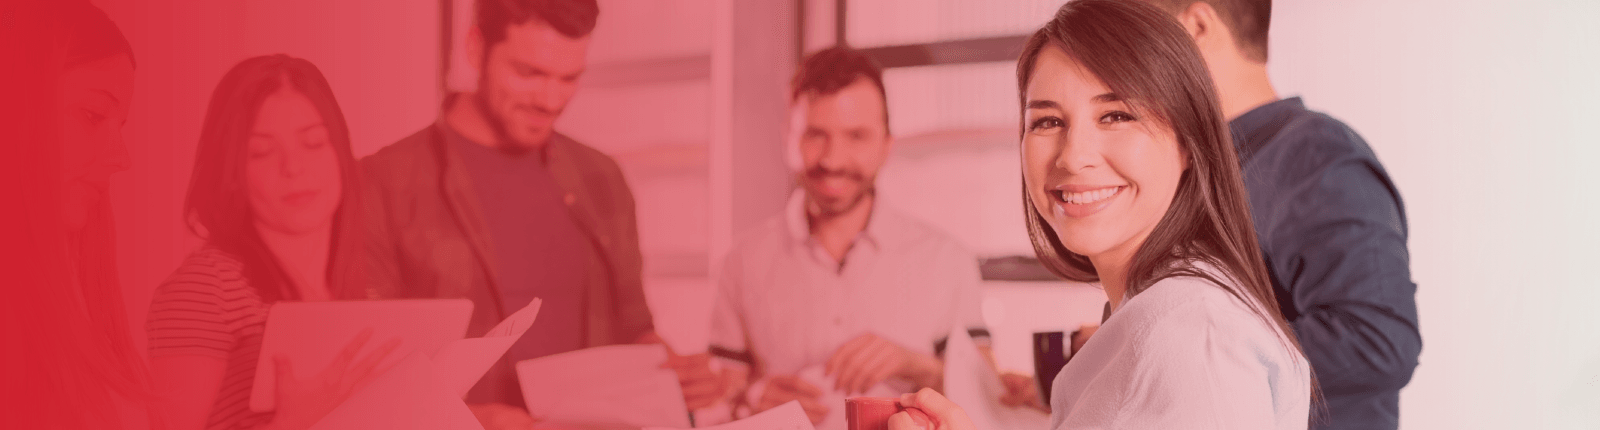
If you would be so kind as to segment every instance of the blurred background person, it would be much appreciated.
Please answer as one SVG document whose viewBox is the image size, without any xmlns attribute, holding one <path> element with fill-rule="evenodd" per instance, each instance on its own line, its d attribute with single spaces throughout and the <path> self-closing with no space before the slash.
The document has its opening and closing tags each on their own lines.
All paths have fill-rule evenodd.
<svg viewBox="0 0 1600 430">
<path fill-rule="evenodd" d="M 755 413 L 797 400 L 820 429 L 845 429 L 844 396 L 902 394 L 922 388 L 942 389 L 944 365 L 937 355 L 953 328 L 968 329 L 981 340 L 988 338 L 981 317 L 976 258 L 944 232 L 877 202 L 874 183 L 893 146 L 881 69 L 861 52 L 838 46 L 808 55 L 791 80 L 788 156 L 800 189 L 792 194 L 786 209 L 740 239 L 728 253 L 713 314 L 711 347 L 726 359 L 725 379 L 744 413 Z"/>
<path fill-rule="evenodd" d="M 477 336 L 536 297 L 544 300 L 536 323 L 467 395 L 469 404 L 488 429 L 525 428 L 531 424 L 512 365 L 519 361 L 596 346 L 638 342 L 658 342 L 642 285 L 642 264 L 634 196 L 614 159 L 552 129 L 578 88 L 599 10 L 595 0 L 480 0 L 465 51 L 479 72 L 476 91 L 448 95 L 436 122 L 362 160 L 370 188 L 372 286 L 390 297 L 470 298 L 476 305 L 468 336 Z M 714 382 L 709 373 L 685 378 L 686 393 Z M 711 402 L 712 395 L 686 398 L 691 409 Z M 705 362 L 704 353 L 692 360 Z"/>
<path fill-rule="evenodd" d="M 308 61 L 279 54 L 248 59 L 233 67 L 218 84 L 207 110 L 185 206 L 186 222 L 205 242 L 156 291 L 147 322 L 151 363 L 164 408 L 173 429 L 301 429 L 310 427 L 376 374 L 376 366 L 397 343 L 389 342 L 358 358 L 353 355 L 367 342 L 363 337 L 351 342 L 344 353 L 346 360 L 337 360 L 327 369 L 296 369 L 278 359 L 276 411 L 257 413 L 248 408 L 269 305 L 277 302 L 367 298 L 368 292 L 363 277 L 363 223 L 358 168 L 351 151 L 348 127 L 331 88 L 319 70 Z"/>
<path fill-rule="evenodd" d="M 1399 426 L 1399 391 L 1409 383 L 1422 349 L 1415 296 L 1417 288 L 1410 275 L 1407 219 L 1399 190 L 1363 138 L 1340 120 L 1307 109 L 1300 97 L 1280 98 L 1268 75 L 1267 52 L 1272 0 L 1146 0 L 1174 14 L 1198 46 L 1213 79 L 1241 161 L 1260 246 L 1268 266 L 1281 313 L 1290 321 L 1305 349 L 1326 400 L 1328 415 L 1313 427 L 1332 429 L 1393 429 Z"/>
<path fill-rule="evenodd" d="M 0 428 L 111 429 L 142 426 L 132 422 L 150 398 L 144 361 L 133 345 L 115 262 L 113 223 L 108 196 L 111 175 L 131 165 L 122 133 L 132 105 L 135 65 L 132 49 L 120 29 L 104 12 L 84 1 L 18 1 L 0 5 L 0 56 L 7 59 L 0 85 L 0 125 L 8 155 L 0 158 L 0 200 L 8 208 L 0 212 L 0 266 L 6 298 L 0 306 L 0 343 L 7 350 L 0 358 Z"/>
<path fill-rule="evenodd" d="M 1156 7 L 1133 0 L 1077 0 L 1062 7 L 1052 20 L 1029 39 L 1016 66 L 1022 113 L 1021 150 L 1029 233 L 1040 260 L 1054 273 L 1066 279 L 1101 284 L 1109 302 L 1109 318 L 1052 383 L 1052 429 L 1107 428 L 1305 429 L 1314 392 L 1309 367 L 1286 320 L 1278 313 L 1271 284 L 1252 229 L 1247 196 L 1222 111 L 1202 59 L 1177 22 Z M 926 389 L 902 401 L 934 416 L 941 428 L 970 429 L 972 424 L 960 407 Z M 891 418 L 890 428 L 920 428 L 904 411 Z"/>
</svg>

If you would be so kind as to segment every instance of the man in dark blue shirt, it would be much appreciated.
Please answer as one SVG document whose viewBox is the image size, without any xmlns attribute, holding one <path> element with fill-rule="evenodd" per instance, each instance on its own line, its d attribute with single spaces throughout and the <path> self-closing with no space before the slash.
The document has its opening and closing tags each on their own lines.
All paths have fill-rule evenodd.
<svg viewBox="0 0 1600 430">
<path fill-rule="evenodd" d="M 1345 124 L 1326 115 L 1307 110 L 1299 98 L 1279 99 L 1265 71 L 1271 0 L 1147 0 L 1171 10 L 1195 40 L 1214 79 L 1239 152 L 1258 236 L 1283 315 L 1291 322 L 1311 364 L 1326 406 L 1325 413 L 1314 412 L 1313 429 L 1393 429 L 1398 427 L 1398 393 L 1411 379 L 1421 348 L 1414 285 L 1410 277 L 1406 219 L 1398 191 L 1366 142 Z"/>
</svg>

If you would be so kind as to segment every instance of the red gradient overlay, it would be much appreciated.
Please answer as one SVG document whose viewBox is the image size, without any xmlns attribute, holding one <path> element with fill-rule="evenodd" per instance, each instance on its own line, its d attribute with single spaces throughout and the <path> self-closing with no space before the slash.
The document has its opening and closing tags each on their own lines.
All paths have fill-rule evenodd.
<svg viewBox="0 0 1600 430">
<path fill-rule="evenodd" d="M 0 294 L 0 429 L 206 428 L 168 407 L 174 382 L 153 376 L 149 319 L 157 293 L 206 243 L 183 212 L 209 104 L 225 73 L 245 59 L 279 53 L 307 60 L 324 75 L 348 126 L 350 156 L 365 158 L 439 121 L 447 96 L 477 90 L 480 71 L 469 55 L 473 0 L 93 0 L 131 45 L 131 87 L 117 92 L 121 63 L 103 63 L 92 89 L 115 94 L 112 105 L 63 94 L 83 73 L 73 57 L 74 0 L 0 0 Z M 894 149 L 876 180 L 878 198 L 957 238 L 980 258 L 1032 257 L 1021 205 L 1014 53 L 1007 46 L 1036 29 L 1063 1 L 895 0 L 603 0 L 575 92 L 553 129 L 613 159 L 632 193 L 644 299 L 652 316 L 652 330 L 629 343 L 666 346 L 663 350 L 607 352 L 571 374 L 629 374 L 627 382 L 592 388 L 596 397 L 679 390 L 682 404 L 615 414 L 625 427 L 721 424 L 737 414 L 719 377 L 727 366 L 707 341 L 723 260 L 741 236 L 780 214 L 797 187 L 790 138 L 789 81 L 803 54 L 841 43 L 868 50 L 883 62 Z M 1333 4 L 1281 1 L 1275 4 L 1271 68 L 1281 95 L 1305 95 L 1314 109 L 1330 111 L 1367 137 L 1406 198 L 1425 349 L 1413 383 L 1401 392 L 1402 428 L 1588 428 L 1600 419 L 1600 325 L 1591 309 L 1600 296 L 1586 267 L 1600 238 L 1593 197 L 1597 107 L 1600 33 L 1586 18 L 1600 15 L 1596 6 L 1564 2 L 1509 8 L 1497 1 L 1425 1 L 1402 7 L 1375 0 Z M 362 405 L 427 413 L 389 416 L 402 426 L 444 425 L 464 416 L 488 428 L 582 428 L 528 413 L 526 405 L 465 406 L 455 386 L 431 380 L 437 357 L 450 341 L 488 339 L 459 348 L 495 351 L 487 333 L 361 334 L 364 321 L 342 320 L 339 330 L 299 332 L 318 364 L 292 365 L 289 392 L 305 393 L 303 429 L 324 418 L 390 425 L 332 412 L 365 387 L 389 396 L 361 397 Z M 1031 335 L 1099 323 L 1105 295 L 1093 285 L 1053 281 L 985 280 L 982 308 L 993 339 L 993 364 L 1013 386 L 1034 390 Z M 88 137 L 61 118 L 116 118 Z M 535 325 L 531 330 L 582 332 L 586 325 Z M 1516 194 L 1528 205 L 1483 205 Z M 471 373 L 490 364 L 475 362 L 443 370 Z"/>
</svg>

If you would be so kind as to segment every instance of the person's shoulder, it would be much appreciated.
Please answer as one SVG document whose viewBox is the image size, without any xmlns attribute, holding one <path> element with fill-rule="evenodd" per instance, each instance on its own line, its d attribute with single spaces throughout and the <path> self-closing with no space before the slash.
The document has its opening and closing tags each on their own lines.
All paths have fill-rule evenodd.
<svg viewBox="0 0 1600 430">
<path fill-rule="evenodd" d="M 187 269 L 218 275 L 223 275 L 239 273 L 243 272 L 243 263 L 239 257 L 214 245 L 207 244 L 196 250 L 186 257 L 179 270 L 181 272 Z"/>
<path fill-rule="evenodd" d="M 400 171 L 409 170 L 418 163 L 431 159 L 434 155 L 433 146 L 438 136 L 434 125 L 429 125 L 410 135 L 380 149 L 374 153 L 362 158 L 361 163 L 367 171 L 380 170 L 393 170 Z"/>
<path fill-rule="evenodd" d="M 751 255 L 753 254 L 766 253 L 781 246 L 786 241 L 789 230 L 786 217 L 780 213 L 763 220 L 755 225 L 736 234 L 728 252 L 730 261 L 741 257 L 758 258 L 770 258 L 770 255 Z"/>
<path fill-rule="evenodd" d="M 906 249 L 927 251 L 970 260 L 976 265 L 977 258 L 967 245 L 950 233 L 922 219 L 883 204 L 874 216 L 882 217 L 881 224 L 897 243 L 896 245 Z"/>
<path fill-rule="evenodd" d="M 191 253 L 157 289 L 157 297 L 193 294 L 202 294 L 218 296 L 226 295 L 244 286 L 243 263 L 236 256 L 212 245 L 206 245 Z"/>
<path fill-rule="evenodd" d="M 1251 332 L 1268 328 L 1261 314 L 1252 310 L 1252 306 L 1223 287 L 1220 283 L 1232 282 L 1230 278 L 1216 274 L 1213 270 L 1208 278 L 1191 275 L 1178 275 L 1162 279 L 1128 300 L 1121 312 L 1127 312 L 1156 330 L 1167 332 L 1162 336 L 1188 336 L 1205 331 L 1215 331 L 1225 334 L 1241 334 L 1237 329 L 1244 328 Z"/>
<path fill-rule="evenodd" d="M 784 254 L 791 242 L 784 216 L 780 214 L 764 220 L 735 234 L 726 253 L 721 256 L 722 267 L 719 272 L 720 282 L 726 288 L 737 290 L 748 288 L 745 281 L 747 276 L 758 276 L 765 273 L 787 258 Z"/>
<path fill-rule="evenodd" d="M 1328 161 L 1351 157 L 1366 158 L 1375 158 L 1374 153 L 1361 135 L 1346 123 L 1326 113 L 1308 109 L 1299 109 L 1292 113 L 1283 131 L 1279 134 L 1280 138 L 1290 141 L 1291 145 L 1283 145 L 1284 150 L 1290 151 Z"/>
</svg>

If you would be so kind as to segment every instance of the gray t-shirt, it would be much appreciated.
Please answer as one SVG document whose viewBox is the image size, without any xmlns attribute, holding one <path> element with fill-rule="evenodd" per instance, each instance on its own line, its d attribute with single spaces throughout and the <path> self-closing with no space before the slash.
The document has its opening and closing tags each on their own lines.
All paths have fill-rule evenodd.
<svg viewBox="0 0 1600 430">
<path fill-rule="evenodd" d="M 534 298 L 542 298 L 543 304 L 536 322 L 505 356 L 510 363 L 580 349 L 584 347 L 585 285 L 593 247 L 566 205 L 566 192 L 555 181 L 547 167 L 541 149 L 516 154 L 474 143 L 445 125 L 443 135 L 460 155 L 477 197 L 493 251 L 495 272 L 494 286 L 503 312 L 509 314 L 524 307 Z"/>
</svg>

